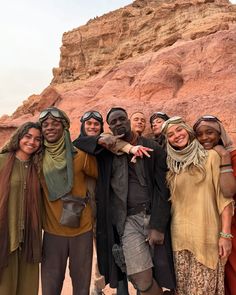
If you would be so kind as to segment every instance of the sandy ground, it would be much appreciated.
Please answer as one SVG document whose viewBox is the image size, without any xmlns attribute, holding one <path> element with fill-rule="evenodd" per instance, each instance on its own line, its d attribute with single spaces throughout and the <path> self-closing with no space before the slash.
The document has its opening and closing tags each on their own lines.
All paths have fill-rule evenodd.
<svg viewBox="0 0 236 295">
<path fill-rule="evenodd" d="M 67 267 L 66 275 L 63 286 L 63 289 L 61 295 L 72 295 L 72 291 L 71 280 L 69 275 L 69 271 Z M 107 286 L 103 291 L 104 291 L 105 295 L 114 295 L 116 294 L 116 290 L 114 289 L 112 289 Z M 135 295 L 135 292 L 131 284 L 129 284 L 129 291 L 130 295 Z M 91 286 L 92 285 L 95 275 L 95 271 L 93 267 L 92 280 Z M 39 295 L 42 295 L 41 289 L 41 285 L 40 288 Z"/>
</svg>

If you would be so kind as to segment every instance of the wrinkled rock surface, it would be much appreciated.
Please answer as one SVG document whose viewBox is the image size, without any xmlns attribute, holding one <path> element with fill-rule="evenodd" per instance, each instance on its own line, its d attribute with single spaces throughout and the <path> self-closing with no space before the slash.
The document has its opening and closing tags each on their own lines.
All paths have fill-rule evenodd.
<svg viewBox="0 0 236 295">
<path fill-rule="evenodd" d="M 236 6 L 225 0 L 181 0 L 171 1 L 137 0 L 130 5 L 89 21 L 86 25 L 65 33 L 62 41 L 60 63 L 58 68 L 53 69 L 54 77 L 51 84 L 39 95 L 32 95 L 16 110 L 12 116 L 4 116 L 0 118 L 0 145 L 2 145 L 16 127 L 27 120 L 37 120 L 38 114 L 45 107 L 54 105 L 65 110 L 71 119 L 71 129 L 72 139 L 79 134 L 79 117 L 88 109 L 98 109 L 104 116 L 111 106 L 121 106 L 126 108 L 129 114 L 137 110 L 142 110 L 148 118 L 155 111 L 163 111 L 171 115 L 182 115 L 190 124 L 202 114 L 214 114 L 222 120 L 232 137 L 236 140 Z M 147 134 L 151 130 L 147 127 Z"/>
</svg>

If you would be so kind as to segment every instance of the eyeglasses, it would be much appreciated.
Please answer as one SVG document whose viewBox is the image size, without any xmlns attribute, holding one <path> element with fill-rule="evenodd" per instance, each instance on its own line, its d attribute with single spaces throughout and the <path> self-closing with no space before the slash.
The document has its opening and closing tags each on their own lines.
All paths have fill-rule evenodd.
<svg viewBox="0 0 236 295">
<path fill-rule="evenodd" d="M 198 117 L 198 120 L 194 123 L 193 128 L 195 131 L 196 129 L 201 122 L 204 121 L 220 122 L 221 122 L 216 116 L 210 115 L 205 115 L 203 117 L 202 115 L 199 119 Z"/>
<path fill-rule="evenodd" d="M 85 112 L 83 116 L 81 117 L 80 121 L 83 122 L 90 119 L 91 118 L 93 118 L 99 121 L 99 122 L 103 122 L 103 118 L 101 114 L 99 112 L 95 111 L 87 111 L 89 112 Z"/>
<path fill-rule="evenodd" d="M 58 110 L 54 108 L 49 108 L 47 109 L 46 109 L 40 113 L 39 117 L 39 121 L 41 121 L 49 115 L 51 115 L 56 118 L 60 119 L 64 118 L 63 117 L 59 110 Z"/>
</svg>

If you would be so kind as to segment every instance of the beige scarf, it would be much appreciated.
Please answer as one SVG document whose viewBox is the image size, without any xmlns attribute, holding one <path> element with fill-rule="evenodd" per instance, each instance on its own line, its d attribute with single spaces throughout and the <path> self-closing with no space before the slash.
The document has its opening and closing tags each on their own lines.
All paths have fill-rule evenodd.
<svg viewBox="0 0 236 295">
<path fill-rule="evenodd" d="M 208 153 L 199 142 L 195 139 L 193 130 L 190 126 L 185 123 L 181 117 L 172 117 L 164 123 L 162 130 L 163 134 L 166 136 L 169 127 L 175 125 L 179 125 L 186 129 L 189 134 L 190 142 L 185 148 L 181 150 L 177 150 L 172 147 L 169 143 L 167 137 L 167 164 L 169 171 L 167 177 L 167 181 L 169 185 L 172 192 L 174 191 L 176 179 L 176 176 L 182 172 L 187 170 L 191 172 L 194 167 L 195 167 L 201 171 L 204 179 L 205 175 L 205 168 L 204 168 L 208 155 Z"/>
</svg>

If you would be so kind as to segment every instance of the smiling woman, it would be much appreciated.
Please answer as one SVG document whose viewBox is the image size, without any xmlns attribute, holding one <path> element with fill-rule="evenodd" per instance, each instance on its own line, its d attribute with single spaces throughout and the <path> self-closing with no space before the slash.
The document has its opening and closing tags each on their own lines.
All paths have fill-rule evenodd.
<svg viewBox="0 0 236 295">
<path fill-rule="evenodd" d="M 181 117 L 172 117 L 163 124 L 163 131 L 167 140 L 167 162 L 169 170 L 167 179 L 171 192 L 172 211 L 171 228 L 173 251 L 177 284 L 177 291 L 178 295 L 191 294 L 193 289 L 195 294 L 224 295 L 224 265 L 231 251 L 231 240 L 232 236 L 230 231 L 233 208 L 233 199 L 224 197 L 219 183 L 220 175 L 220 157 L 216 151 L 211 150 L 207 151 L 198 141 L 195 137 L 193 129 L 188 125 L 184 121 Z M 188 276 L 186 279 L 186 272 L 188 272 Z"/>
<path fill-rule="evenodd" d="M 27 122 L 17 129 L 7 144 L 2 149 L 0 155 L 0 242 L 1 246 L 0 259 L 0 274 L 1 278 L 0 285 L 0 294 L 13 294 L 11 295 L 29 294 L 38 295 L 38 285 L 39 263 L 41 259 L 41 233 L 40 210 L 40 202 L 41 198 L 39 181 L 38 177 L 39 167 L 39 154 L 41 143 L 41 127 L 38 123 Z M 12 281 L 12 274 L 14 271 L 14 278 Z"/>
<path fill-rule="evenodd" d="M 234 196 L 234 200 L 236 200 L 236 148 L 227 133 L 223 125 L 217 117 L 213 116 L 203 116 L 198 119 L 194 125 L 194 129 L 196 134 L 196 137 L 206 150 L 214 149 L 219 155 L 221 159 L 220 168 L 221 168 L 220 181 L 221 189 L 225 197 L 226 196 Z M 232 245 L 232 252 L 230 256 L 226 265 L 225 272 L 225 287 L 226 295 L 234 294 L 236 287 L 236 214 L 234 214 L 232 221 L 231 232 L 228 233 L 233 234 Z"/>
</svg>

